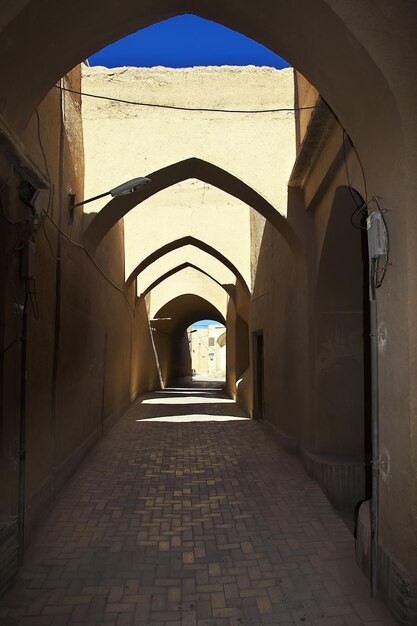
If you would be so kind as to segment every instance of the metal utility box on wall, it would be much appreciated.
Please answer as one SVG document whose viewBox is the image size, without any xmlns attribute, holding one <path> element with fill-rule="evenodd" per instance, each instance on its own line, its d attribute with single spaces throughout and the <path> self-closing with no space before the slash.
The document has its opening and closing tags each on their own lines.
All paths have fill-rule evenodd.
<svg viewBox="0 0 417 626">
<path fill-rule="evenodd" d="M 383 216 L 380 212 L 374 210 L 367 218 L 367 229 L 368 249 L 369 259 L 375 259 L 387 256 L 387 232 Z"/>
</svg>

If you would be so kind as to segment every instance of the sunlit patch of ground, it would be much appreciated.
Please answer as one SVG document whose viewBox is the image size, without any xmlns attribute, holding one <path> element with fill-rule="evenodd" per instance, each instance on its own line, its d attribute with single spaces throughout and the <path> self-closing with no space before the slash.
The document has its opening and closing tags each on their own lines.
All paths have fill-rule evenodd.
<svg viewBox="0 0 417 626">
<path fill-rule="evenodd" d="M 208 422 L 212 421 L 216 422 L 237 421 L 246 421 L 249 419 L 245 417 L 239 417 L 226 415 L 218 416 L 220 415 L 200 414 L 189 414 L 187 415 L 173 415 L 151 418 L 147 418 L 145 421 L 148 422 L 170 422 L 175 423 L 198 422 Z M 135 420 L 142 423 L 144 420 Z"/>
<path fill-rule="evenodd" d="M 178 397 L 154 398 L 142 400 L 142 404 L 152 404 L 156 405 L 161 404 L 218 404 L 235 403 L 235 401 L 231 399 L 227 398 L 207 397 L 202 397 L 193 395 L 185 397 L 182 396 Z"/>
</svg>

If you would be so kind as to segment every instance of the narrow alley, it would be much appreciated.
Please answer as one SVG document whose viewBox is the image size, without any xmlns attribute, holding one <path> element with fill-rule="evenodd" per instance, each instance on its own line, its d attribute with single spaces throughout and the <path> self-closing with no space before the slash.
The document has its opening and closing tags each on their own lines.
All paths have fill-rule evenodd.
<svg viewBox="0 0 417 626">
<path fill-rule="evenodd" d="M 1 626 L 41 626 L 88 625 L 219 626 L 273 624 L 328 626 L 387 626 L 394 623 L 380 603 L 369 599 L 369 582 L 354 564 L 354 539 L 323 494 L 318 484 L 308 477 L 299 459 L 280 448 L 260 423 L 246 418 L 234 401 L 224 394 L 218 383 L 199 382 L 190 387 L 173 388 L 140 397 L 83 461 L 33 534 L 24 564 L 13 587 L 0 603 Z"/>
</svg>

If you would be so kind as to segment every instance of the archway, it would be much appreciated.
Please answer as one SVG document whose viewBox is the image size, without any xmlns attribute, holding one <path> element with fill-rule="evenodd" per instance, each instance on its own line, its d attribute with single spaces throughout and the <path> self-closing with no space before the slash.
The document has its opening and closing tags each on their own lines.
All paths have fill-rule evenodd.
<svg viewBox="0 0 417 626">
<path fill-rule="evenodd" d="M 119 4 L 117 13 L 111 1 L 70 2 L 66 0 L 58 6 L 47 1 L 41 6 L 33 0 L 19 5 L 5 14 L 0 59 L 1 92 L 6 95 L 1 112 L 13 128 L 21 129 L 47 92 L 65 73 L 92 53 L 113 41 L 151 24 L 184 13 L 191 13 L 220 23 L 244 34 L 280 54 L 296 67 L 318 88 L 354 137 L 364 119 L 359 114 L 365 110 L 371 114 L 365 122 L 376 141 L 381 123 L 387 125 L 386 131 L 395 142 L 397 108 L 391 88 L 381 69 L 389 70 L 389 51 L 394 43 L 385 38 L 386 48 L 380 43 L 379 48 L 384 50 L 384 55 L 377 54 L 368 32 L 361 27 L 372 19 L 373 25 L 382 23 L 383 17 L 369 1 L 356 6 L 331 7 L 325 0 L 318 0 L 313 4 L 307 0 L 300 0 L 297 5 L 276 3 L 262 0 L 254 12 L 251 2 L 240 3 L 238 12 L 234 6 L 200 0 L 192 2 L 185 0 L 164 0 L 158 3 L 157 10 L 147 4 L 138 6 L 131 0 L 125 0 Z M 361 103 L 352 99 L 346 102 L 345 93 L 355 94 L 361 92 Z M 410 17 L 402 6 L 395 12 L 402 21 Z M 380 103 L 379 116 L 372 115 L 376 101 Z M 25 76 L 25 80 L 15 82 L 15 76 Z M 53 44 L 54 54 L 49 53 Z M 89 26 L 94 23 L 94 30 Z"/>
<path fill-rule="evenodd" d="M 86 229 L 84 236 L 84 244 L 93 253 L 107 232 L 132 209 L 148 198 L 169 187 L 181 181 L 194 178 L 218 188 L 237 198 L 257 211 L 279 230 L 291 248 L 297 259 L 302 253 L 301 243 L 286 219 L 275 208 L 253 189 L 239 179 L 222 169 L 206 161 L 193 157 L 161 169 L 148 175 L 151 180 L 149 184 L 132 194 L 116 197 L 106 204 L 100 212 L 95 216 Z"/>
<path fill-rule="evenodd" d="M 155 313 L 155 320 L 162 320 L 152 322 L 154 330 L 154 339 L 159 360 L 162 379 L 165 385 L 170 384 L 175 380 L 189 379 L 192 374 L 190 352 L 188 340 L 187 329 L 194 322 L 203 319 L 215 319 L 226 326 L 226 321 L 221 312 L 211 303 L 200 296 L 185 293 L 168 302 Z"/>
<path fill-rule="evenodd" d="M 158 278 L 152 283 L 142 292 L 140 294 L 139 298 L 142 299 L 146 297 L 150 292 L 164 281 L 174 275 L 178 273 L 187 268 L 193 269 L 208 277 L 225 290 L 228 295 L 232 298 L 234 297 L 234 285 L 225 285 L 221 283 L 208 273 L 199 267 L 190 262 L 185 262 L 173 268 L 166 272 Z"/>
<path fill-rule="evenodd" d="M 172 251 L 187 246 L 193 246 L 203 251 L 217 259 L 231 271 L 241 283 L 244 288 L 249 292 L 249 289 L 243 277 L 235 265 L 220 252 L 208 244 L 201 240 L 191 236 L 187 236 L 173 241 L 161 247 L 139 263 L 135 269 L 126 280 L 126 288 L 128 288 L 133 280 L 148 267 L 158 259 Z"/>
<path fill-rule="evenodd" d="M 227 335 L 225 326 L 215 320 L 199 320 L 188 327 L 187 332 L 190 350 L 193 381 L 202 381 L 215 380 L 224 384 L 226 373 L 226 353 Z"/>
<path fill-rule="evenodd" d="M 111 2 L 64 2 L 57 6 L 47 0 L 17 3 L 5 16 L 0 58 L 2 102 L 0 106 L 6 124 L 20 134 L 36 105 L 62 74 L 91 50 L 148 23 L 187 10 L 216 19 L 260 40 L 285 56 L 318 88 L 347 128 L 361 154 L 368 183 L 373 193 L 383 194 L 388 204 L 401 207 L 401 218 L 393 228 L 397 254 L 396 267 L 415 267 L 415 169 L 414 126 L 412 121 L 416 95 L 408 81 L 414 62 L 404 62 L 415 49 L 415 44 L 401 40 L 401 28 L 416 12 L 410 3 L 398 3 L 389 14 L 398 31 L 387 28 L 388 18 L 370 0 L 360 3 L 301 0 L 297 3 L 277 3 L 261 0 L 255 13 L 249 1 L 242 4 L 235 15 L 236 6 L 210 2 L 159 2 L 157 14 L 151 15 L 147 4 L 138 8 L 132 0 L 121 2 L 116 15 Z M 411 466 L 414 462 L 409 444 L 411 427 L 409 407 L 415 405 L 415 365 L 407 343 L 414 345 L 416 329 L 409 329 L 412 341 L 406 342 L 399 332 L 408 326 L 415 304 L 416 276 L 398 271 L 390 281 L 390 296 L 382 302 L 383 315 L 392 337 L 390 345 L 392 368 L 385 364 L 382 371 L 381 397 L 384 401 L 384 436 L 389 444 L 394 466 L 404 455 Z M 415 548 L 415 540 L 405 541 L 397 548 L 398 528 L 404 527 L 412 535 L 409 489 L 397 474 L 384 487 L 386 522 L 384 542 L 410 567 L 409 553 Z M 399 419 L 392 425 L 391 415 L 398 410 Z M 17 143 L 11 136 L 6 140 L 16 147 Z M 390 512 L 395 509 L 399 512 L 397 520 Z"/>
</svg>

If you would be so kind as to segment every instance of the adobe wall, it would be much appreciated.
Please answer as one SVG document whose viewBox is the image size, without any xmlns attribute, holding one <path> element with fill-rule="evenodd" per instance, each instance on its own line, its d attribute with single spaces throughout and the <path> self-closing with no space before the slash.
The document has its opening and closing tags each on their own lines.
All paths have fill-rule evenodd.
<svg viewBox="0 0 417 626">
<path fill-rule="evenodd" d="M 28 327 L 27 333 L 26 504 L 26 537 L 55 495 L 83 457 L 139 392 L 156 387 L 158 380 L 150 337 L 146 307 L 140 305 L 136 310 L 133 289 L 125 296 L 108 281 L 124 286 L 124 246 L 123 229 L 118 225 L 108 234 L 97 253 L 96 261 L 103 273 L 95 266 L 82 249 L 68 242 L 64 236 L 58 237 L 57 226 L 76 242 L 81 240 L 85 224 L 82 210 L 77 210 L 71 224 L 68 209 L 68 192 L 76 193 L 79 200 L 83 197 L 84 164 L 80 101 L 77 95 L 62 94 L 55 88 L 39 106 L 39 128 L 36 114 L 31 120 L 24 137 L 24 150 L 33 170 L 39 169 L 45 172 L 49 188 L 41 192 L 36 204 L 37 210 L 48 212 L 56 226 L 42 213 L 36 230 L 36 222 L 13 225 L 2 220 L 0 229 L 1 279 L 1 344 L 3 349 L 17 339 L 1 357 L 0 424 L 1 439 L 0 462 L 0 515 L 2 520 L 16 519 L 18 505 L 19 422 L 22 317 L 16 315 L 15 302 L 21 305 L 25 303 L 25 283 L 21 276 L 21 249 L 30 236 L 36 247 L 36 267 L 33 280 L 28 281 L 29 296 L 27 302 Z M 19 173 L 3 160 L 0 164 L 2 192 L 2 214 L 13 220 L 31 217 L 31 210 L 18 199 Z M 80 68 L 76 69 L 63 79 L 64 86 L 76 89 L 80 88 Z M 10 565 L 7 575 L 9 580 L 15 566 Z M 12 525 L 14 541 L 16 546 L 16 527 Z M 147 364 L 138 355 L 139 346 Z"/>
<path fill-rule="evenodd" d="M 415 136 L 416 132 L 415 114 L 417 99 L 416 71 L 416 4 L 411 2 L 377 3 L 371 1 L 301 0 L 295 4 L 259 0 L 256 12 L 250 2 L 241 2 L 238 9 L 232 4 L 181 0 L 139 4 L 131 0 L 120 0 L 120 11 L 114 12 L 114 2 L 107 0 L 68 0 L 40 5 L 37 0 L 19 0 L 1 9 L 0 110 L 3 126 L 21 135 L 36 106 L 61 75 L 94 51 L 138 29 L 185 11 L 219 22 L 251 37 L 284 56 L 314 84 L 335 112 L 353 139 L 363 162 L 370 194 L 379 194 L 393 211 L 390 217 L 391 241 L 394 262 L 378 300 L 380 320 L 380 382 L 381 438 L 386 443 L 384 461 L 385 473 L 381 483 L 381 523 L 383 540 L 409 571 L 416 575 L 416 512 L 415 485 L 417 408 L 416 377 L 417 330 L 414 322 L 417 305 L 416 239 L 417 227 L 416 200 L 417 196 Z"/>
<path fill-rule="evenodd" d="M 188 158 L 197 157 L 215 165 L 238 178 L 256 190 L 280 212 L 285 214 L 287 203 L 286 182 L 290 173 L 295 152 L 293 112 L 250 114 L 176 110 L 136 106 L 130 104 L 83 97 L 83 122 L 86 162 L 86 195 L 90 197 L 138 175 L 145 175 Z M 292 106 L 293 96 L 293 73 L 291 69 L 279 71 L 271 68 L 241 67 L 200 67 L 184 69 L 156 68 L 109 68 L 83 66 L 83 88 L 85 92 L 131 101 L 197 108 L 256 110 Z M 126 276 L 151 252 L 170 241 L 189 235 L 202 239 L 228 257 L 250 286 L 250 241 L 249 208 L 245 203 L 222 190 L 196 179 L 190 179 L 163 190 L 143 202 L 125 216 Z M 141 284 L 151 284 L 161 273 L 161 268 L 170 269 L 173 265 L 170 258 L 165 258 L 157 266 L 148 268 L 146 280 L 138 276 L 138 294 L 142 291 Z M 219 275 L 218 263 L 207 257 L 203 260 L 197 250 L 188 249 L 187 260 L 197 263 L 206 271 Z M 87 211 L 99 211 L 103 204 L 99 202 L 86 206 Z M 221 282 L 227 282 L 229 278 L 226 271 Z"/>
<path fill-rule="evenodd" d="M 226 317 L 227 305 L 229 297 L 223 288 L 208 277 L 200 272 L 191 268 L 187 268 L 175 274 L 153 289 L 148 300 L 148 309 L 150 318 L 154 318 L 159 310 L 168 302 L 184 293 L 189 294 L 201 295 L 214 305 L 222 316 Z"/>
<path fill-rule="evenodd" d="M 252 305 L 252 331 L 263 330 L 265 338 L 265 418 L 282 443 L 300 453 L 310 474 L 317 479 L 333 504 L 344 511 L 349 524 L 353 526 L 353 509 L 360 501 L 370 497 L 370 400 L 368 275 L 366 234 L 351 223 L 359 224 L 356 206 L 348 186 L 350 182 L 359 206 L 365 194 L 364 176 L 357 156 L 347 137 L 343 146 L 343 129 L 323 102 L 308 121 L 298 120 L 299 151 L 290 182 L 288 221 L 302 240 L 305 263 L 297 266 L 297 259 L 273 229 L 252 216 L 251 224 L 255 246 L 252 257 L 255 284 Z M 415 620 L 415 557 L 411 547 L 415 545 L 415 520 L 411 520 L 415 499 L 412 472 L 416 457 L 409 441 L 415 418 L 406 411 L 399 417 L 404 406 L 401 400 L 394 409 L 393 398 L 397 392 L 407 394 L 405 324 L 391 317 L 395 308 L 398 316 L 406 293 L 404 282 L 407 276 L 399 238 L 404 225 L 388 211 L 386 219 L 390 233 L 391 252 L 399 265 L 389 266 L 385 281 L 377 292 L 378 312 L 380 480 L 379 546 L 380 564 L 378 573 L 380 588 L 396 617 L 403 624 L 413 624 Z M 372 178 L 365 164 L 368 200 L 380 191 L 382 207 L 391 210 L 391 193 L 382 166 L 379 176 Z M 369 550 L 362 537 L 358 550 L 360 563 L 367 562 L 360 550 Z M 312 91 L 306 88 L 303 92 L 307 102 L 311 102 Z M 365 517 L 363 512 L 359 522 L 362 534 Z"/>
</svg>

